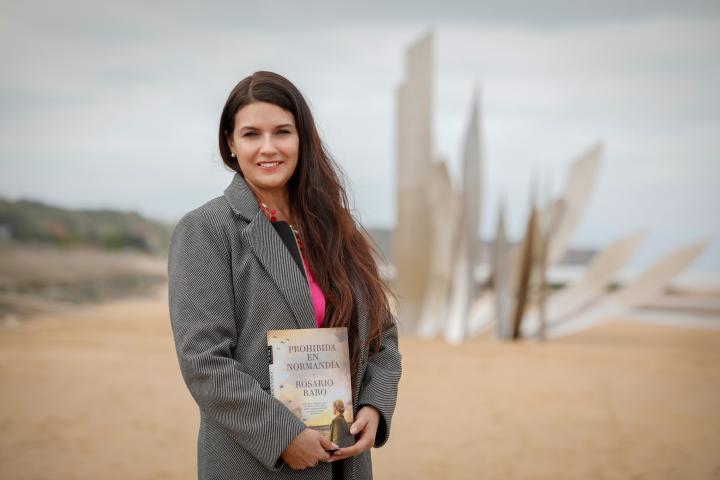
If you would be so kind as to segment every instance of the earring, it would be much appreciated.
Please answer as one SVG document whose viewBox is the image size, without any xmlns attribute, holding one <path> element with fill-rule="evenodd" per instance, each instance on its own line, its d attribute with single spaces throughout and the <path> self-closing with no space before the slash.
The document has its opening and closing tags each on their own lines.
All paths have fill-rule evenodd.
<svg viewBox="0 0 720 480">
<path fill-rule="evenodd" d="M 231 157 L 235 158 L 235 153 L 231 153 Z"/>
</svg>

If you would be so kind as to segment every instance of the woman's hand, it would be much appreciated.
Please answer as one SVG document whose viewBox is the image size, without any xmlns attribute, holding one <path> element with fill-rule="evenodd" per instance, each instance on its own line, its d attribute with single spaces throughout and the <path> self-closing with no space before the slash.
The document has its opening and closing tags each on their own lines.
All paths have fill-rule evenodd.
<svg viewBox="0 0 720 480">
<path fill-rule="evenodd" d="M 354 435 L 360 435 L 356 438 L 356 442 L 354 445 L 337 450 L 330 458 L 330 462 L 354 456 L 371 449 L 375 442 L 376 434 L 380 419 L 380 414 L 378 410 L 372 406 L 366 405 L 361 408 L 357 413 L 355 420 L 350 429 L 350 433 Z"/>
<path fill-rule="evenodd" d="M 295 437 L 282 454 L 282 458 L 288 466 L 295 470 L 303 470 L 303 469 L 316 466 L 320 461 L 330 461 L 330 454 L 325 450 L 334 450 L 339 447 L 327 439 L 320 433 L 310 428 L 306 428 L 299 434 Z"/>
</svg>

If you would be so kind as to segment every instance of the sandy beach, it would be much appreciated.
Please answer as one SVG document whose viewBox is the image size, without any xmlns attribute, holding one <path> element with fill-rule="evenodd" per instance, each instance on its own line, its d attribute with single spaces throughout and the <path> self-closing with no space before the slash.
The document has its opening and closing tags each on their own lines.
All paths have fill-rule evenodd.
<svg viewBox="0 0 720 480">
<path fill-rule="evenodd" d="M 534 342 L 501 344 L 485 336 L 458 346 L 401 337 L 404 371 L 390 442 L 384 448 L 373 451 L 375 479 L 718 479 L 720 473 L 720 330 L 655 325 L 619 319 L 574 335 L 542 344 Z M 195 479 L 195 448 L 198 411 L 181 379 L 171 335 L 164 292 L 155 297 L 79 307 L 0 328 L 0 476 L 4 479 Z"/>
</svg>

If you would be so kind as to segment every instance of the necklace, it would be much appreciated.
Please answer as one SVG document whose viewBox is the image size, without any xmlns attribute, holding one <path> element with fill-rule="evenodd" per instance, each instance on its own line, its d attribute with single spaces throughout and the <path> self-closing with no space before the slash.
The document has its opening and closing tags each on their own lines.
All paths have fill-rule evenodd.
<svg viewBox="0 0 720 480">
<path fill-rule="evenodd" d="M 271 209 L 268 205 L 263 202 L 260 202 L 260 205 L 267 218 L 272 222 L 278 221 L 277 215 L 278 211 L 275 209 Z M 301 238 L 300 233 L 293 224 L 288 221 L 288 223 L 297 243 L 298 247 L 303 250 L 303 243 Z M 289 221 L 289 216 L 285 215 L 285 216 Z"/>
</svg>

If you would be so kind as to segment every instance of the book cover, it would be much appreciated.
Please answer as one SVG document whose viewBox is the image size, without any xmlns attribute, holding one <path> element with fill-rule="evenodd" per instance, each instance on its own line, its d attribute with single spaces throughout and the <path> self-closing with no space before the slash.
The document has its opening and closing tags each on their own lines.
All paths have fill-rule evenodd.
<svg viewBox="0 0 720 480">
<path fill-rule="evenodd" d="M 284 404 L 309 427 L 318 431 L 341 447 L 351 446 L 355 441 L 354 436 L 349 433 L 350 424 L 354 421 L 352 401 L 349 353 L 347 327 L 333 328 L 274 330 L 268 331 L 267 336 L 271 392 L 273 396 Z"/>
</svg>

